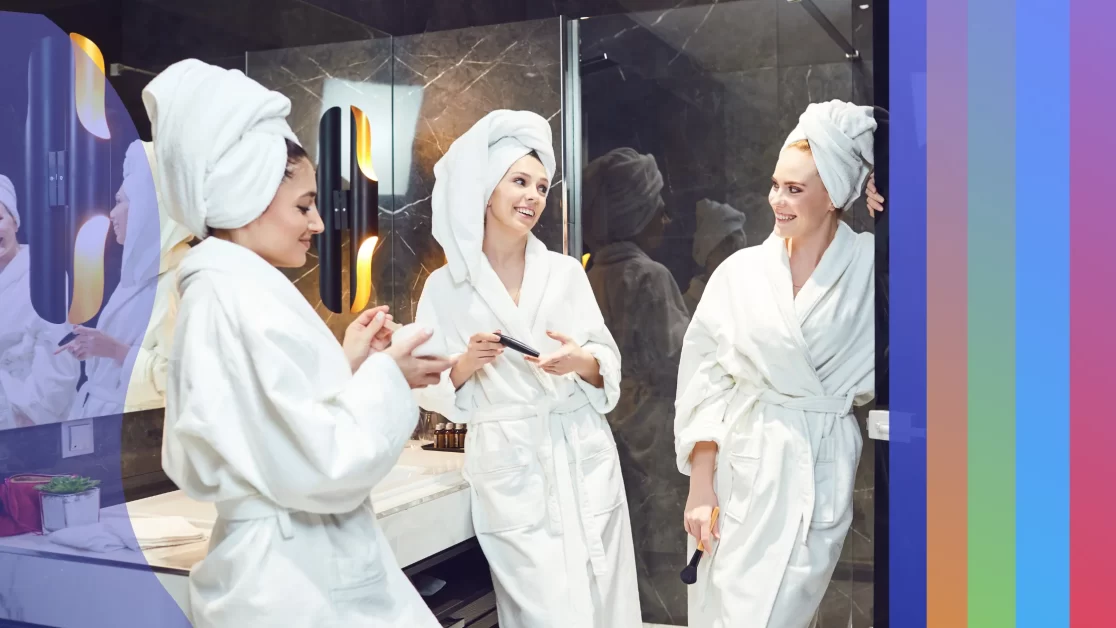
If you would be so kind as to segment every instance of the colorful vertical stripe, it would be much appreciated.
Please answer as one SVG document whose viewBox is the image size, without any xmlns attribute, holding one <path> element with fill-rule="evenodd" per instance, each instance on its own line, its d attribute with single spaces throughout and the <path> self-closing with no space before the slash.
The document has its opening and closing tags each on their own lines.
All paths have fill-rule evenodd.
<svg viewBox="0 0 1116 628">
<path fill-rule="evenodd" d="M 1116 89 L 1116 33 L 1116 5 L 1104 0 L 1075 0 L 1070 3 L 1070 158 L 1069 163 L 1070 231 L 1073 247 L 1070 256 L 1070 307 L 1071 521 L 1071 622 L 1074 627 L 1111 626 L 1114 592 L 1113 561 L 1116 556 L 1116 538 L 1111 531 L 1116 512 L 1113 483 L 1116 473 L 1116 417 L 1111 400 L 1116 371 L 1116 261 L 1113 240 L 1116 229 L 1116 204 L 1113 200 L 1114 163 L 1113 150 L 1116 140 L 1112 97 Z"/>
<path fill-rule="evenodd" d="M 1042 0 L 1018 0 L 1015 13 L 1015 286 L 1015 564 L 1015 626 L 1022 628 L 1068 628 L 1069 624 L 1069 444 L 1070 424 L 1069 385 L 1070 241 L 1070 94 L 1069 1 L 1053 3 Z"/>
<path fill-rule="evenodd" d="M 1116 362 L 1116 203 L 1113 198 L 1116 133 L 1111 96 L 1116 89 L 1116 5 L 1100 0 L 923 0 L 890 6 L 892 138 L 891 295 L 891 626 L 906 628 L 1056 628 L 1110 626 L 1116 536 L 1107 532 L 1115 510 L 1111 482 L 1116 476 L 1116 420 L 1108 402 Z M 925 104 L 910 96 L 923 74 L 927 84 Z M 921 134 L 919 111 L 925 105 L 925 128 Z"/>
</svg>

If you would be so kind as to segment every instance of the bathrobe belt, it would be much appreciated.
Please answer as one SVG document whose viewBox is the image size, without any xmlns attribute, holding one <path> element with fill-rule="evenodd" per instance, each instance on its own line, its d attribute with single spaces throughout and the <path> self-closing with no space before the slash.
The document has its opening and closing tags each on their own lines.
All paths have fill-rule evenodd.
<svg viewBox="0 0 1116 628">
<path fill-rule="evenodd" d="M 555 459 L 555 449 L 551 432 L 551 420 L 554 415 L 562 416 L 574 413 L 590 405 L 589 400 L 583 395 L 574 395 L 559 403 L 551 401 L 533 404 L 497 406 L 474 411 L 467 421 L 470 425 L 537 418 L 540 424 L 531 431 L 536 436 L 535 451 L 544 473 L 548 530 L 555 535 L 564 533 L 558 497 L 555 487 L 559 471 Z M 601 534 L 590 522 L 588 495 L 580 455 L 580 437 L 575 426 L 560 422 L 561 432 L 570 445 L 569 450 L 573 456 L 574 474 L 579 519 L 586 543 L 591 566 L 595 575 L 602 576 L 608 573 L 607 557 Z"/>
<path fill-rule="evenodd" d="M 215 506 L 219 517 L 225 521 L 238 522 L 275 518 L 284 539 L 293 539 L 293 527 L 290 516 L 290 510 L 274 503 L 261 495 L 257 494 L 246 497 L 216 502 Z"/>
<path fill-rule="evenodd" d="M 803 488 L 807 497 L 802 522 L 802 541 L 805 545 L 811 523 L 816 499 L 814 469 L 816 461 L 807 420 L 806 413 L 834 414 L 837 419 L 843 418 L 851 412 L 857 392 L 853 389 L 844 397 L 832 396 L 794 397 L 782 394 L 770 389 L 756 389 L 738 384 L 734 395 L 745 395 L 744 404 L 730 427 L 730 431 L 750 414 L 752 406 L 760 403 L 777 406 L 794 411 L 790 414 L 796 420 L 805 445 L 800 452 L 802 462 L 807 471 L 809 480 Z M 832 429 L 832 422 L 823 437 L 828 435 L 828 429 Z"/>
</svg>

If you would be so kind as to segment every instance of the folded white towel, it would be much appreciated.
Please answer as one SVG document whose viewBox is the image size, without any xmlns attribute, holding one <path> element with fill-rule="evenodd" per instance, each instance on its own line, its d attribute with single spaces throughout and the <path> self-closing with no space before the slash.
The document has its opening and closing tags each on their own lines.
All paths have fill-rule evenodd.
<svg viewBox="0 0 1116 628">
<path fill-rule="evenodd" d="M 128 546 L 114 528 L 113 524 L 106 522 L 102 522 L 88 525 L 65 528 L 49 534 L 47 538 L 55 544 L 80 550 L 102 553 L 124 549 Z"/>
<path fill-rule="evenodd" d="M 794 142 L 804 139 L 808 140 L 818 172 L 834 206 L 839 209 L 848 209 L 861 194 L 874 161 L 874 133 L 876 126 L 873 107 L 861 106 L 837 100 L 810 104 L 800 117 L 798 126 L 793 130 L 784 142 L 784 148 Z"/>
<path fill-rule="evenodd" d="M 208 536 L 205 530 L 197 528 L 181 517 L 136 517 L 129 519 L 108 519 L 95 524 L 66 528 L 50 534 L 47 538 L 56 544 L 80 550 L 104 553 L 123 549 L 142 550 L 188 544 L 206 540 Z"/>
</svg>

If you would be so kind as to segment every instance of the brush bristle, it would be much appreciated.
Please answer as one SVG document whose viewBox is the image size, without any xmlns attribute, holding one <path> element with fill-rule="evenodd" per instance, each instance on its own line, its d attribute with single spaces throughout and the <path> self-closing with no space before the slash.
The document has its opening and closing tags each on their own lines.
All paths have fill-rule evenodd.
<svg viewBox="0 0 1116 628">
<path fill-rule="evenodd" d="M 697 570 L 696 566 L 689 565 L 683 569 L 680 575 L 682 582 L 687 585 L 691 585 L 695 583 L 697 579 Z"/>
</svg>

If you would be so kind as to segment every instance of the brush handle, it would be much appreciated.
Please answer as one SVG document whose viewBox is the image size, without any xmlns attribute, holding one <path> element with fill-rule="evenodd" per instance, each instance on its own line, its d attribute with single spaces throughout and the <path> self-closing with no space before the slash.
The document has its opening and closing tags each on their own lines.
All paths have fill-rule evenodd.
<svg viewBox="0 0 1116 628">
<path fill-rule="evenodd" d="M 696 569 L 702 558 L 704 553 L 702 549 L 697 549 L 694 553 L 688 565 L 689 568 Z"/>
</svg>

